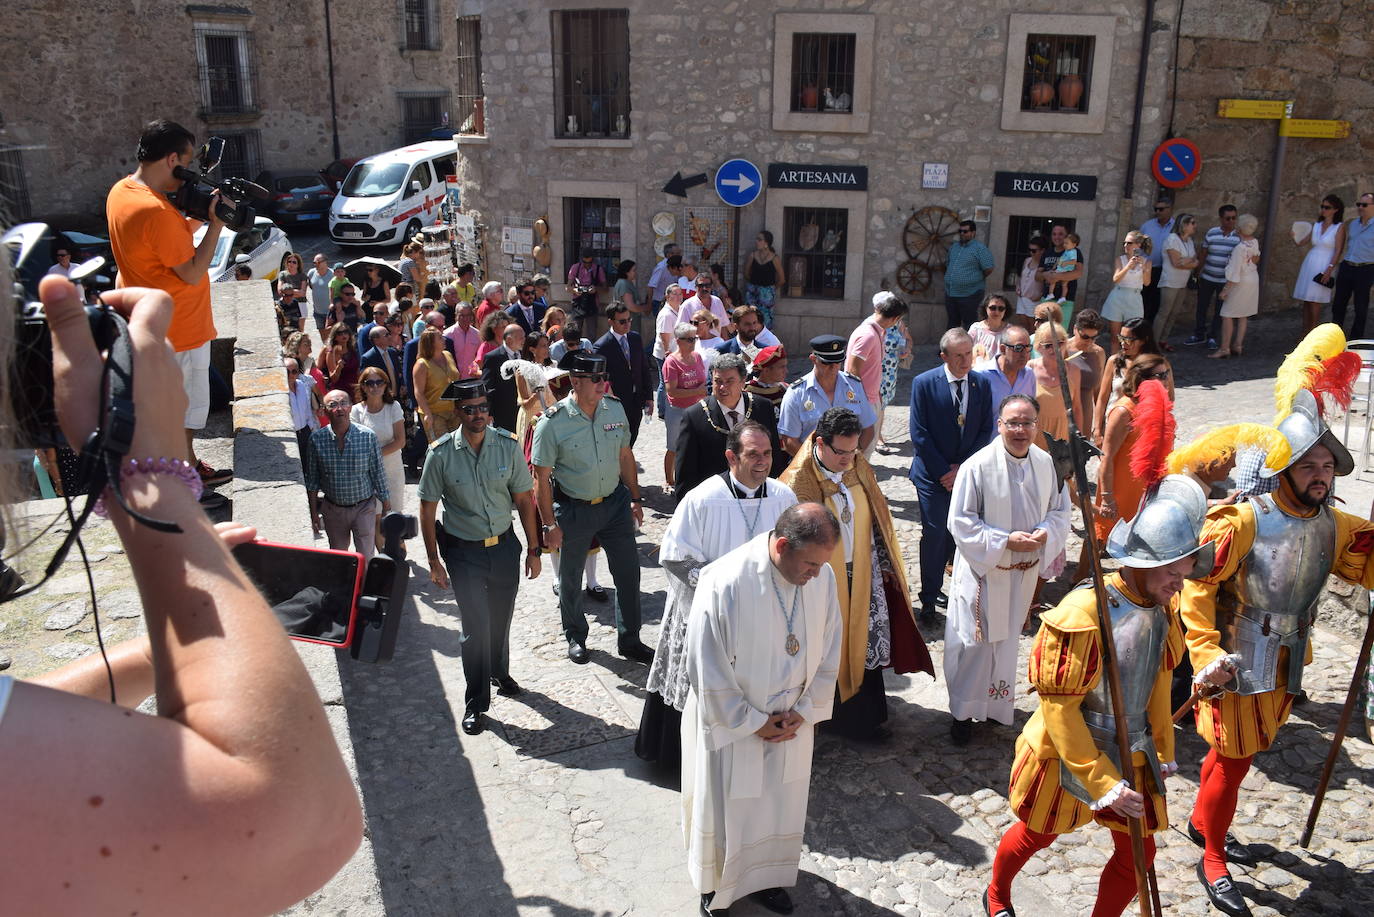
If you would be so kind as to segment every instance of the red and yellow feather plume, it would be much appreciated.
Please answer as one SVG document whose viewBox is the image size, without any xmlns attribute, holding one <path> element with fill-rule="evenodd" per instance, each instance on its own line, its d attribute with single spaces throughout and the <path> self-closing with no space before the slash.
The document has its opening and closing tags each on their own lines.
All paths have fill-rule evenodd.
<svg viewBox="0 0 1374 917">
<path fill-rule="evenodd" d="M 1278 371 L 1275 386 L 1276 407 L 1275 426 L 1291 413 L 1294 398 L 1301 389 L 1310 389 L 1317 395 L 1316 385 L 1321 384 L 1332 389 L 1330 393 L 1338 403 L 1342 403 L 1340 384 L 1349 372 L 1350 361 L 1341 358 L 1346 352 L 1346 338 L 1340 326 L 1333 323 L 1325 323 L 1314 328 L 1285 359 Z M 1358 375 L 1359 356 L 1353 354 L 1355 367 L 1354 374 L 1349 381 L 1349 387 L 1353 391 L 1354 377 Z M 1330 382 L 1320 382 L 1328 371 L 1334 373 Z M 1343 405 L 1348 406 L 1351 397 L 1345 393 Z M 1342 359 L 1328 368 L 1327 362 Z M 1322 397 L 1318 395 L 1318 404 L 1322 405 Z"/>
<path fill-rule="evenodd" d="M 1266 451 L 1266 465 L 1275 471 L 1286 466 L 1291 455 L 1290 444 L 1275 428 L 1257 423 L 1238 423 L 1203 432 L 1187 445 L 1178 448 L 1169 454 L 1167 461 L 1169 473 L 1174 474 L 1204 469 L 1208 466 L 1224 462 L 1243 449 L 1258 448 Z"/>
</svg>

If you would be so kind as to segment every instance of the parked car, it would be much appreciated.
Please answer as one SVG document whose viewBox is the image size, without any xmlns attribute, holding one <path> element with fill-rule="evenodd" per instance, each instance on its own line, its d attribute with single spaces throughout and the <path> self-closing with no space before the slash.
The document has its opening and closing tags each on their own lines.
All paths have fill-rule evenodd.
<svg viewBox="0 0 1374 917">
<path fill-rule="evenodd" d="M 330 189 L 321 173 L 306 169 L 281 169 L 261 171 L 254 181 L 268 191 L 271 196 L 269 202 L 259 206 L 259 211 L 279 225 L 298 225 L 309 222 L 323 224 L 335 193 Z"/>
<path fill-rule="evenodd" d="M 320 173 L 325 180 L 331 191 L 337 194 L 343 182 L 354 165 L 360 160 L 356 157 L 336 159 L 327 166 Z"/>
<path fill-rule="evenodd" d="M 222 230 L 216 245 L 208 273 L 212 282 L 233 281 L 235 265 L 240 263 L 240 256 L 244 256 L 252 269 L 252 278 L 273 280 L 279 271 L 282 259 L 292 249 L 287 235 L 267 217 L 259 215 L 255 219 L 254 225 L 241 231 Z M 198 245 L 204 237 L 206 227 L 202 226 L 195 234 L 194 241 Z"/>
<path fill-rule="evenodd" d="M 56 229 L 42 221 L 17 225 L 13 234 L 8 235 L 15 259 L 19 256 L 21 248 L 27 250 L 27 256 L 19 266 L 14 279 L 24 287 L 26 296 L 36 300 L 38 284 L 55 263 L 54 253 L 60 249 L 69 250 L 72 256 L 69 266 L 76 267 L 98 256 L 106 260 L 96 275 L 90 277 L 84 284 L 88 292 L 98 292 L 112 288 L 117 270 L 113 257 L 110 243 L 107 237 L 71 229 Z"/>
</svg>

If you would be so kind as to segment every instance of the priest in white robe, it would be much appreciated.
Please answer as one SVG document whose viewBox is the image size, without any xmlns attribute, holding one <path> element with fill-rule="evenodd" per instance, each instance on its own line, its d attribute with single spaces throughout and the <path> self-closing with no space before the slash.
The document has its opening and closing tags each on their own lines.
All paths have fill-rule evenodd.
<svg viewBox="0 0 1374 917">
<path fill-rule="evenodd" d="M 970 740 L 973 720 L 1013 723 L 1018 642 L 1037 583 L 1046 566 L 1063 552 L 1070 526 L 1070 501 L 1048 453 L 1033 444 L 1038 403 L 1028 395 L 1011 395 L 1002 402 L 997 419 L 998 436 L 960 467 L 953 487 L 948 525 L 957 547 L 945 628 L 944 672 L 950 699 L 952 741 L 961 746 Z"/>
<path fill-rule="evenodd" d="M 785 888 L 795 885 L 805 825 L 815 726 L 831 716 L 839 663 L 841 627 L 834 576 L 827 562 L 840 536 L 838 522 L 822 505 L 804 502 L 784 511 L 771 532 L 762 534 L 701 570 L 687 631 L 687 668 L 691 688 L 682 726 L 682 811 L 690 877 L 702 897 L 701 910 L 724 909 L 747 894 L 777 913 L 789 913 L 793 905 Z"/>
<path fill-rule="evenodd" d="M 667 576 L 667 597 L 661 621 L 659 641 L 646 686 L 646 698 L 635 745 L 637 756 L 675 770 L 681 763 L 681 716 L 689 691 L 686 658 L 687 623 L 701 568 L 770 529 L 783 511 L 798 502 L 790 487 L 769 478 L 773 457 L 768 429 L 756 421 L 745 420 L 733 427 L 727 436 L 725 457 L 730 470 L 709 478 L 690 490 L 677 506 L 660 545 L 659 561 Z"/>
</svg>

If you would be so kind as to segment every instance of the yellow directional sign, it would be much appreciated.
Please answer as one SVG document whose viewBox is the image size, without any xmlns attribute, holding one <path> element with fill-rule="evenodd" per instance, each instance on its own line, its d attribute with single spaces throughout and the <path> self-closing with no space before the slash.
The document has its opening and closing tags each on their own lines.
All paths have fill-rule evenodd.
<svg viewBox="0 0 1374 917">
<path fill-rule="evenodd" d="M 1351 131 L 1351 122 L 1342 120 L 1306 119 L 1287 119 L 1280 122 L 1280 136 L 1300 138 L 1341 139 L 1348 137 Z"/>
<path fill-rule="evenodd" d="M 1292 105 L 1291 101 L 1277 100 L 1230 99 L 1220 99 L 1218 105 L 1218 116 L 1232 118 L 1267 119 L 1279 119 L 1284 117 L 1287 107 Z"/>
</svg>

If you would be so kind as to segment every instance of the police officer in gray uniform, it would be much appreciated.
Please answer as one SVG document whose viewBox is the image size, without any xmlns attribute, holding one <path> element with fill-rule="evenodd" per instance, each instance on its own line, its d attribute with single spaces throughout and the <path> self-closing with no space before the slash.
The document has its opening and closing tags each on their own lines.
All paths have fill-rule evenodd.
<svg viewBox="0 0 1374 917">
<path fill-rule="evenodd" d="M 572 393 L 548 409 L 535 428 L 531 456 L 537 505 L 547 548 L 559 551 L 560 612 L 570 660 L 584 665 L 589 659 L 585 644 L 589 629 L 582 611 L 582 575 L 585 559 L 594 538 L 604 550 L 615 589 L 618 650 L 623 657 L 648 665 L 654 652 L 641 641 L 640 574 L 635 538 L 636 527 L 643 519 L 635 459 L 631 449 L 628 421 L 621 403 L 608 393 L 606 358 L 594 352 L 569 352 L 559 364 L 570 372 Z"/>
<path fill-rule="evenodd" d="M 452 579 L 462 624 L 461 654 L 466 683 L 463 731 L 471 736 L 482 732 L 494 685 L 503 696 L 514 696 L 522 690 L 509 673 L 509 634 L 519 580 L 521 545 L 512 528 L 512 509 L 518 510 L 525 535 L 525 576 L 538 577 L 541 565 L 532 479 L 521 448 L 513 434 L 490 424 L 490 408 L 485 385 L 479 378 L 453 382 L 444 393 L 444 399 L 456 401 L 460 428 L 437 439 L 427 451 L 418 490 L 421 502 L 421 527 L 433 583 L 445 589 Z M 442 526 L 435 527 L 438 502 L 444 503 Z"/>
<path fill-rule="evenodd" d="M 822 415 L 833 407 L 843 407 L 855 412 L 862 428 L 858 445 L 865 450 L 876 434 L 877 413 L 866 395 L 860 378 L 839 369 L 845 358 L 847 340 L 837 335 L 821 335 L 812 338 L 810 342 L 813 370 L 794 383 L 784 395 L 778 418 L 777 429 L 783 447 L 789 455 L 794 455 L 803 443 L 812 436 Z"/>
</svg>

